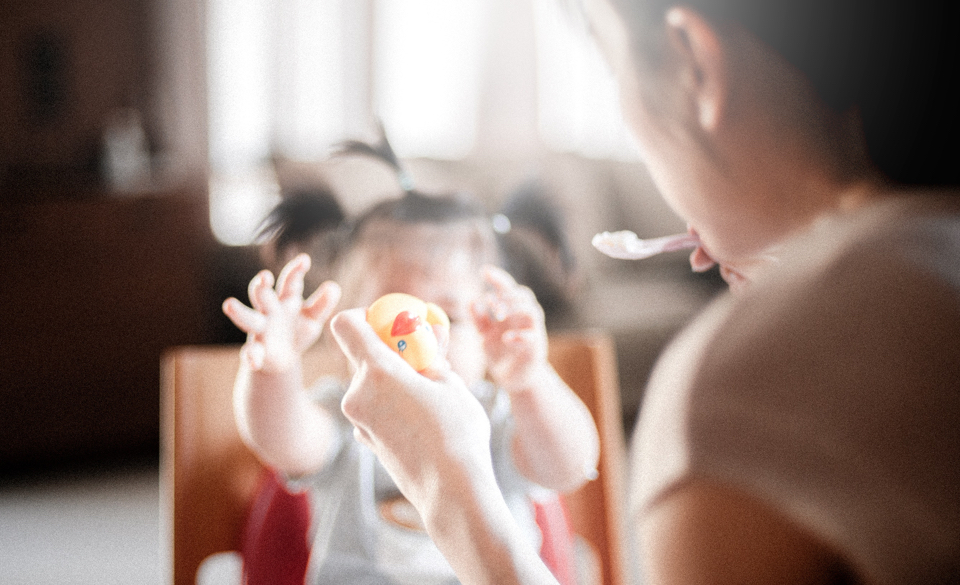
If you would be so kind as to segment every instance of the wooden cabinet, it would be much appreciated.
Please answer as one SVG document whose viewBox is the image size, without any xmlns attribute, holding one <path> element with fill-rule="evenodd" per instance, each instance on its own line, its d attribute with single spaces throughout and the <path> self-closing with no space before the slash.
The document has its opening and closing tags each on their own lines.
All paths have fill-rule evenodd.
<svg viewBox="0 0 960 585">
<path fill-rule="evenodd" d="M 12 467 L 89 456 L 156 449 L 159 441 L 159 359 L 165 347 L 213 340 L 220 299 L 213 298 L 217 277 L 211 269 L 216 248 L 209 231 L 205 193 L 187 192 L 125 198 L 106 198 L 0 206 L 0 359 L 0 467 Z"/>
</svg>

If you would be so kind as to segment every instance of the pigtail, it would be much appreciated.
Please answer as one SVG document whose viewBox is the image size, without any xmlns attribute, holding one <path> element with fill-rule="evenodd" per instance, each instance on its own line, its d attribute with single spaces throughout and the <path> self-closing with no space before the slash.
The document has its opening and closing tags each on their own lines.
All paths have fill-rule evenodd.
<svg viewBox="0 0 960 585">
<path fill-rule="evenodd" d="M 375 159 L 387 165 L 395 171 L 401 191 L 401 196 L 384 199 L 357 215 L 352 221 L 345 240 L 345 248 L 352 248 L 361 238 L 374 237 L 365 227 L 380 221 L 395 222 L 401 225 L 412 225 L 416 224 L 442 226 L 462 222 L 476 234 L 475 243 L 476 256 L 482 264 L 500 264 L 501 258 L 487 211 L 480 201 L 467 192 L 424 192 L 415 188 L 412 178 L 390 145 L 382 125 L 378 123 L 380 136 L 377 143 L 349 140 L 340 143 L 332 152 L 332 156 L 358 155 Z"/>
<path fill-rule="evenodd" d="M 272 242 L 276 249 L 282 250 L 294 245 L 305 243 L 320 232 L 337 229 L 344 223 L 346 216 L 333 191 L 326 186 L 316 188 L 296 190 L 284 197 L 263 221 L 257 235 L 257 241 L 261 243 Z"/>
<path fill-rule="evenodd" d="M 347 224 L 347 217 L 333 191 L 325 186 L 297 189 L 284 196 L 282 200 L 262 222 L 257 236 L 262 260 L 268 268 L 277 273 L 297 254 L 302 252 L 309 254 L 313 262 L 313 267 L 308 275 L 310 289 L 332 276 L 333 266 L 341 252 Z"/>
<path fill-rule="evenodd" d="M 378 122 L 379 139 L 376 144 L 355 140 L 347 140 L 340 143 L 334 148 L 332 156 L 357 155 L 371 157 L 388 165 L 395 171 L 399 185 L 404 193 L 410 193 L 414 191 L 414 183 L 412 177 L 395 153 L 387 138 L 382 122 Z"/>
<path fill-rule="evenodd" d="M 566 231 L 566 220 L 562 209 L 550 195 L 540 181 L 534 180 L 524 184 L 509 195 L 493 219 L 493 225 L 505 269 L 521 284 L 529 287 L 534 293 L 546 316 L 548 328 L 566 325 L 576 318 L 576 299 L 580 284 L 580 277 L 574 253 Z"/>
<path fill-rule="evenodd" d="M 547 193 L 546 188 L 539 180 L 531 180 L 518 188 L 508 196 L 493 219 L 495 231 L 502 235 L 508 233 L 513 229 L 526 229 L 540 235 L 556 253 L 565 272 L 574 272 L 577 263 L 566 230 L 566 219 L 562 209 Z"/>
</svg>

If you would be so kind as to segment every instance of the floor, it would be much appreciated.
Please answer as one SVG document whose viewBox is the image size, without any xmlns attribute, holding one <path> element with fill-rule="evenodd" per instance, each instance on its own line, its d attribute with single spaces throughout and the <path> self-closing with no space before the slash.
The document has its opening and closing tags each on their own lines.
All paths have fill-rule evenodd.
<svg viewBox="0 0 960 585">
<path fill-rule="evenodd" d="M 167 539 L 160 536 L 165 529 L 160 503 L 159 467 L 156 463 L 139 461 L 79 468 L 19 476 L 14 478 L 0 476 L 0 581 L 5 585 L 160 585 L 170 583 L 170 550 Z M 205 583 L 239 583 L 234 563 L 211 563 L 205 570 Z M 635 574 L 627 576 L 632 584 L 642 583 Z"/>
<path fill-rule="evenodd" d="M 0 574 L 6 585 L 58 585 L 68 583 L 72 585 L 157 584 L 168 580 L 161 574 L 161 558 L 169 558 L 161 545 L 159 470 L 155 463 L 130 462 L 4 478 L 0 485 Z"/>
</svg>

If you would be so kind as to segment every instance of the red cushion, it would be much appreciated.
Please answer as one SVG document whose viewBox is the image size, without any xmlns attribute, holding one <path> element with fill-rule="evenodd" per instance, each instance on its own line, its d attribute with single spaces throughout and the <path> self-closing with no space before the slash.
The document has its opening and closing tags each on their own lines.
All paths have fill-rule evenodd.
<svg viewBox="0 0 960 585">
<path fill-rule="evenodd" d="M 540 553 L 541 558 L 554 575 L 560 585 L 575 585 L 576 581 L 574 546 L 574 534 L 562 498 L 557 495 L 547 499 L 534 501 L 534 509 L 536 522 L 542 534 L 542 543 Z"/>
<path fill-rule="evenodd" d="M 287 490 L 274 470 L 267 469 L 263 474 L 257 489 L 245 527 L 241 546 L 244 585 L 303 585 L 310 552 L 309 534 L 311 511 L 307 492 L 292 493 Z M 559 496 L 533 502 L 535 518 L 543 538 L 540 553 L 542 559 L 561 585 L 575 585 L 574 536 L 563 501 Z"/>
<path fill-rule="evenodd" d="M 262 476 L 253 501 L 244 531 L 241 552 L 243 559 L 244 585 L 303 585 L 310 551 L 308 539 L 311 511 L 307 492 L 291 493 L 284 486 L 275 471 L 267 469 Z"/>
</svg>

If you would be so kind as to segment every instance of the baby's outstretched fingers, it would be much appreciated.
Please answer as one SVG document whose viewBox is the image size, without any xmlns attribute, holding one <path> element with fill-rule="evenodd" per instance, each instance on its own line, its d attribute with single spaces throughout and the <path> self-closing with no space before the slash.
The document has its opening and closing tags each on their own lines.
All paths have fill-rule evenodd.
<svg viewBox="0 0 960 585">
<path fill-rule="evenodd" d="M 225 315 L 240 329 L 246 333 L 253 334 L 261 332 L 264 328 L 266 324 L 266 319 L 263 314 L 246 306 L 236 298 L 230 297 L 223 302 L 222 309 Z"/>
<path fill-rule="evenodd" d="M 281 301 L 294 297 L 302 297 L 304 286 L 304 276 L 311 266 L 311 260 L 308 254 L 301 253 L 285 265 L 281 271 L 277 279 L 276 290 L 276 294 Z"/>
<path fill-rule="evenodd" d="M 268 270 L 262 270 L 256 275 L 251 280 L 248 287 L 248 294 L 252 307 L 262 313 L 269 313 L 275 310 L 278 304 L 278 300 L 275 291 L 273 290 L 274 282 L 273 274 Z"/>
<path fill-rule="evenodd" d="M 241 359 L 245 360 L 252 370 L 257 371 L 262 369 L 266 358 L 266 350 L 263 344 L 249 339 L 241 348 Z"/>
<path fill-rule="evenodd" d="M 537 334 L 535 331 L 528 329 L 521 329 L 511 329 L 504 332 L 501 338 L 504 344 L 511 346 L 533 345 L 538 341 Z"/>
<path fill-rule="evenodd" d="M 484 271 L 485 278 L 492 290 L 485 302 L 492 320 L 502 322 L 508 319 L 513 315 L 522 314 L 531 315 L 537 322 L 542 316 L 542 310 L 533 292 L 529 287 L 519 284 L 509 273 L 502 269 L 494 266 L 485 266 Z"/>
<path fill-rule="evenodd" d="M 522 330 L 531 329 L 537 327 L 538 321 L 530 311 L 515 310 L 506 314 L 500 322 L 500 327 L 504 330 Z"/>
<path fill-rule="evenodd" d="M 505 270 L 496 266 L 490 265 L 484 266 L 484 278 L 497 292 L 502 293 L 506 292 L 513 288 L 519 286 L 515 279 Z"/>
<path fill-rule="evenodd" d="M 303 307 L 303 311 L 306 316 L 317 321 L 324 322 L 328 319 L 339 302 L 342 294 L 342 290 L 336 282 L 330 281 L 326 281 L 317 288 L 304 303 Z"/>
</svg>

